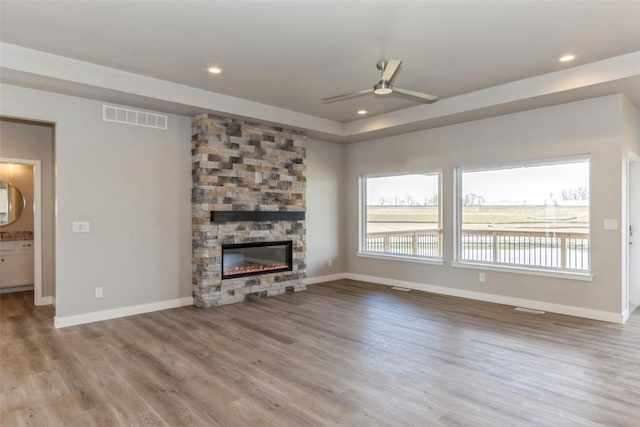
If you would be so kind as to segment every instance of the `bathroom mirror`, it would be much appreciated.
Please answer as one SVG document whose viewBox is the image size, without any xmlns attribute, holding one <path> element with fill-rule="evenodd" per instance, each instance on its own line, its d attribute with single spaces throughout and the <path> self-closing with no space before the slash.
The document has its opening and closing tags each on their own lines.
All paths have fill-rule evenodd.
<svg viewBox="0 0 640 427">
<path fill-rule="evenodd" d="M 0 227 L 8 225 L 19 219 L 23 212 L 26 204 L 24 197 L 18 188 L 8 182 L 0 181 Z"/>
</svg>

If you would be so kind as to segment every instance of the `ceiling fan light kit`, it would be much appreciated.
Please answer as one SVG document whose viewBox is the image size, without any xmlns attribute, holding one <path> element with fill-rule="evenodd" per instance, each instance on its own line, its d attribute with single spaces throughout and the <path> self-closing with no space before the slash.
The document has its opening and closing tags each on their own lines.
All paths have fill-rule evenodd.
<svg viewBox="0 0 640 427">
<path fill-rule="evenodd" d="M 374 94 L 379 95 L 385 95 L 389 94 L 393 92 L 393 90 L 390 85 L 390 82 L 382 80 L 380 80 L 374 87 Z"/>
<path fill-rule="evenodd" d="M 345 100 L 373 93 L 373 94 L 382 96 L 389 95 L 395 92 L 416 101 L 424 103 L 432 103 L 438 100 L 436 96 L 416 91 L 398 88 L 392 85 L 393 80 L 396 76 L 402 62 L 401 60 L 390 60 L 380 59 L 376 65 L 381 74 L 381 78 L 373 88 L 351 93 L 334 96 L 322 99 L 322 103 L 331 103 Z"/>
</svg>

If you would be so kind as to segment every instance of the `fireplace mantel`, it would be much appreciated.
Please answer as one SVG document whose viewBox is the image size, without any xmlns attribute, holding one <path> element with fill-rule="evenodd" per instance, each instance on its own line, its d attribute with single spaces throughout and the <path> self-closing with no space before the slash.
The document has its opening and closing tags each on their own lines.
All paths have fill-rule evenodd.
<svg viewBox="0 0 640 427">
<path fill-rule="evenodd" d="M 276 221 L 300 221 L 305 220 L 305 211 L 211 211 L 211 222 L 215 223 L 234 222 L 253 222 Z"/>
</svg>

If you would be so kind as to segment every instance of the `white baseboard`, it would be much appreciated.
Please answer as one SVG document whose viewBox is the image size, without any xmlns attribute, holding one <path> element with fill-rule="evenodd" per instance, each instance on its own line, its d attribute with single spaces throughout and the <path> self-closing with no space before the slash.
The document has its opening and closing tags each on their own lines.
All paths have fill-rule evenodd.
<svg viewBox="0 0 640 427">
<path fill-rule="evenodd" d="M 304 284 L 309 285 L 344 279 L 348 279 L 374 283 L 389 286 L 394 286 L 427 292 L 500 304 L 527 308 L 560 314 L 597 320 L 620 324 L 625 322 L 633 310 L 622 313 L 616 313 L 545 302 L 471 291 L 379 277 L 349 273 L 338 273 L 336 274 L 306 278 Z M 181 298 L 139 305 L 62 317 L 56 316 L 54 320 L 54 327 L 60 328 L 145 313 L 191 305 L 193 301 L 192 297 Z M 43 297 L 43 304 L 53 304 L 53 297 Z"/>
<path fill-rule="evenodd" d="M 335 274 L 322 276 L 308 277 L 304 279 L 304 284 L 309 285 L 326 282 L 338 280 L 347 278 L 347 273 L 337 273 Z"/>
<path fill-rule="evenodd" d="M 622 323 L 626 323 L 630 315 L 630 313 L 629 308 L 622 313 Z"/>
<path fill-rule="evenodd" d="M 571 316 L 622 324 L 626 320 L 623 313 L 608 312 L 573 306 L 564 305 L 532 300 L 504 296 L 458 289 L 425 284 L 357 274 L 347 273 L 344 278 L 390 286 L 396 286 L 433 293 L 507 305 L 538 310 Z"/>
<path fill-rule="evenodd" d="M 0 294 L 18 292 L 29 291 L 34 289 L 34 285 L 17 285 L 19 286 L 15 286 L 6 288 L 0 288 Z"/>
<path fill-rule="evenodd" d="M 193 297 L 186 297 L 138 305 L 100 311 L 68 316 L 56 316 L 54 319 L 54 327 L 61 328 L 111 319 L 146 313 L 185 306 L 193 304 Z"/>
<path fill-rule="evenodd" d="M 45 297 L 40 297 L 37 303 L 38 306 L 49 305 L 53 305 L 54 303 L 54 297 L 52 296 L 49 296 Z"/>
</svg>

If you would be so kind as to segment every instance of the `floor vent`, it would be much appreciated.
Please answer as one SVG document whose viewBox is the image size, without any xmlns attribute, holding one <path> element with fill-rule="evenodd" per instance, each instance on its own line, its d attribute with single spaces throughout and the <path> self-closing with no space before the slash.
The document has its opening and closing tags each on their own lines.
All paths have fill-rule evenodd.
<svg viewBox="0 0 640 427">
<path fill-rule="evenodd" d="M 393 286 L 395 287 L 391 287 L 392 290 L 401 291 L 407 292 L 411 290 L 412 289 L 397 287 Z"/>
<path fill-rule="evenodd" d="M 125 108 L 108 105 L 103 105 L 103 120 L 108 121 L 153 128 L 166 130 L 168 126 L 168 116 L 159 114 Z"/>
<path fill-rule="evenodd" d="M 541 315 L 547 313 L 544 311 L 539 310 L 520 307 L 516 307 L 515 310 L 516 311 L 524 312 L 533 314 L 537 314 Z"/>
</svg>

